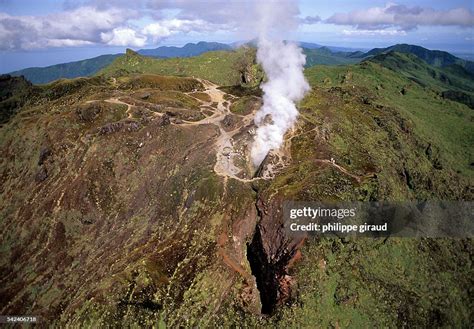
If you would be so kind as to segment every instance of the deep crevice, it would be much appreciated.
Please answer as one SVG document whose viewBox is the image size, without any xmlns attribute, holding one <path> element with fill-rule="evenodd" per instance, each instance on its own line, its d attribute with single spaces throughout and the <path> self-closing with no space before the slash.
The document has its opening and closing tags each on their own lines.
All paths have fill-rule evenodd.
<svg viewBox="0 0 474 329">
<path fill-rule="evenodd" d="M 264 246 L 265 242 L 265 238 L 262 234 L 261 221 L 257 225 L 251 242 L 247 246 L 247 258 L 250 265 L 251 271 L 256 280 L 256 284 L 260 295 L 261 307 L 261 313 L 265 315 L 272 315 L 278 306 L 291 301 L 291 285 L 292 279 L 288 274 L 288 267 L 297 250 L 293 248 L 285 248 L 288 244 L 284 236 L 278 236 L 281 240 L 276 243 L 279 247 L 275 255 L 268 255 Z M 262 215 L 257 205 L 257 213 L 260 220 Z"/>
<path fill-rule="evenodd" d="M 262 241 L 259 227 L 257 226 L 252 242 L 247 247 L 247 256 L 252 272 L 256 279 L 257 288 L 259 291 L 262 308 L 261 310 L 262 314 L 272 314 L 277 303 L 278 295 L 277 293 L 278 289 L 278 283 L 269 263 L 262 244 Z"/>
</svg>

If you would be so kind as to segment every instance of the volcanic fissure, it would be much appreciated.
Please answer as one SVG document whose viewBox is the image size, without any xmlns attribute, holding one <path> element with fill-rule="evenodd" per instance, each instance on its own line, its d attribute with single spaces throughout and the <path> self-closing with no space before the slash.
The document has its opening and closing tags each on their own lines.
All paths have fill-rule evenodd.
<svg viewBox="0 0 474 329">
<path fill-rule="evenodd" d="M 261 307 L 261 313 L 267 315 L 272 315 L 279 306 L 291 302 L 292 298 L 292 288 L 294 285 L 294 280 L 289 274 L 289 269 L 298 251 L 298 246 L 290 242 L 285 235 L 277 234 L 277 239 L 273 241 L 267 241 L 272 234 L 267 233 L 276 226 L 264 224 L 268 221 L 262 221 L 261 211 L 257 205 L 257 211 L 260 221 L 257 225 L 251 242 L 247 244 L 247 258 L 249 262 L 252 273 L 256 280 L 256 284 L 260 295 Z M 277 246 L 276 252 L 268 251 L 266 246 L 270 245 Z M 293 248 L 289 247 L 291 245 L 295 246 Z"/>
</svg>

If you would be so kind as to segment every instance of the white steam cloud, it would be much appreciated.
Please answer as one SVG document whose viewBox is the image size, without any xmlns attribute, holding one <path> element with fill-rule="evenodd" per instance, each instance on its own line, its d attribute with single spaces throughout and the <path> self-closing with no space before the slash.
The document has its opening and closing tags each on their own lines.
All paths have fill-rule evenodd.
<svg viewBox="0 0 474 329">
<path fill-rule="evenodd" d="M 256 113 L 255 123 L 258 127 L 251 152 L 252 163 L 258 167 L 271 149 L 278 150 L 283 143 L 285 133 L 292 128 L 298 117 L 298 113 L 295 103 L 303 98 L 305 94 L 310 88 L 303 74 L 304 66 L 306 59 L 301 49 L 296 44 L 284 41 L 274 35 L 281 35 L 277 30 L 291 28 L 292 24 L 282 24 L 282 22 L 292 22 L 295 16 L 295 10 L 288 10 L 287 6 L 282 6 L 282 2 L 292 7 L 291 1 L 283 1 L 278 3 L 280 8 L 275 12 L 274 8 L 265 7 L 260 9 L 261 21 L 260 36 L 258 42 L 257 60 L 262 66 L 268 79 L 261 87 L 264 93 L 263 98 L 263 107 Z"/>
</svg>

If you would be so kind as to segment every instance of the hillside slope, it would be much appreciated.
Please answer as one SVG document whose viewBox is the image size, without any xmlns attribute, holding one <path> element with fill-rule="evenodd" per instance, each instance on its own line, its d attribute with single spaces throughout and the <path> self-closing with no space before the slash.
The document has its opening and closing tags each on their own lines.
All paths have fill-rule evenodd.
<svg viewBox="0 0 474 329">
<path fill-rule="evenodd" d="M 18 109 L 22 107 L 27 101 L 29 95 L 33 88 L 30 82 L 22 77 L 13 77 L 9 75 L 0 75 L 0 126 L 5 123 L 9 121 L 10 117 L 14 115 Z"/>
<path fill-rule="evenodd" d="M 376 63 L 393 71 L 403 75 L 419 85 L 438 92 L 441 97 L 446 98 L 463 103 L 474 109 L 474 76 L 462 67 L 456 64 L 444 67 L 434 67 L 427 64 L 426 62 L 411 54 L 405 54 L 393 52 L 389 52 L 374 56 L 367 60 L 371 62 Z"/>
<path fill-rule="evenodd" d="M 79 61 L 54 65 L 43 67 L 37 67 L 29 68 L 17 71 L 11 72 L 10 75 L 15 76 L 23 76 L 28 80 L 35 84 L 42 84 L 63 78 L 69 78 L 84 77 L 92 75 L 101 69 L 113 62 L 113 60 L 119 56 L 119 54 L 114 55 L 103 55 L 96 57 Z"/>
</svg>

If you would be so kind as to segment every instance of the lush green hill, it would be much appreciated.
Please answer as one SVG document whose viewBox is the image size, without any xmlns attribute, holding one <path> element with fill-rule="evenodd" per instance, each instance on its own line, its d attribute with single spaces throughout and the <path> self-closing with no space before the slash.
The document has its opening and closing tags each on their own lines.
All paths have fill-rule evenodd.
<svg viewBox="0 0 474 329">
<path fill-rule="evenodd" d="M 54 65 L 45 67 L 33 67 L 9 73 L 13 76 L 23 76 L 34 84 L 41 84 L 51 82 L 51 81 L 63 78 L 72 78 L 89 76 L 94 74 L 101 69 L 112 63 L 114 59 L 120 55 L 101 55 L 101 56 L 79 61 Z"/>
<path fill-rule="evenodd" d="M 134 73 L 149 73 L 165 75 L 184 76 L 193 76 L 209 80 L 220 85 L 236 85 L 242 82 L 242 72 L 239 72 L 239 66 L 248 65 L 245 63 L 248 59 L 250 70 L 255 57 L 255 50 L 252 48 L 239 48 L 238 50 L 232 51 L 215 51 L 207 52 L 198 56 L 186 58 L 179 58 L 159 59 L 141 56 L 135 52 L 128 50 L 126 54 L 117 58 L 114 62 L 97 73 L 99 76 L 119 76 Z"/>
<path fill-rule="evenodd" d="M 398 44 L 393 46 L 385 48 L 376 48 L 360 56 L 363 57 L 373 56 L 394 51 L 401 53 L 407 53 L 412 54 L 423 60 L 429 64 L 438 67 L 444 67 L 449 66 L 455 64 L 459 65 L 463 67 L 468 71 L 474 74 L 474 62 L 469 61 L 461 59 L 449 53 L 444 51 L 434 50 L 429 50 L 423 47 L 414 45 L 404 44 Z"/>
<path fill-rule="evenodd" d="M 188 57 L 197 56 L 209 51 L 230 50 L 233 48 L 229 45 L 225 44 L 216 42 L 206 42 L 202 41 L 197 43 L 188 43 L 182 47 L 168 46 L 164 46 L 153 49 L 143 49 L 136 51 L 140 54 L 145 56 L 165 58 L 174 57 Z"/>
<path fill-rule="evenodd" d="M 426 86 L 437 92 L 442 96 L 465 104 L 474 109 L 474 76 L 468 72 L 461 66 L 457 64 L 453 64 L 449 66 L 441 67 L 436 67 L 429 65 L 424 61 L 420 59 L 416 55 L 393 52 L 388 52 L 377 55 L 368 59 L 368 61 L 376 63 L 393 71 L 403 75 L 421 86 Z"/>
<path fill-rule="evenodd" d="M 347 48 L 333 47 L 327 47 L 316 44 L 300 42 L 307 59 L 306 68 L 315 65 L 343 65 L 356 63 L 365 58 L 393 51 L 413 54 L 430 64 L 437 67 L 446 67 L 455 64 L 461 66 L 470 73 L 474 72 L 474 63 L 464 60 L 442 51 L 432 51 L 419 46 L 407 45 L 396 45 L 386 48 L 376 48 L 366 53 L 359 51 L 351 51 Z M 62 78 L 70 78 L 90 76 L 95 74 L 113 62 L 120 54 L 115 55 L 104 55 L 89 59 L 74 62 L 59 64 L 41 68 L 29 68 L 9 73 L 13 76 L 24 76 L 33 83 L 38 84 L 45 83 Z M 143 49 L 136 52 L 142 55 L 159 58 L 174 58 L 198 56 L 207 52 L 218 51 L 232 51 L 232 45 L 214 42 L 198 42 L 197 44 L 189 43 L 182 47 L 171 47 L 165 46 L 152 49 Z M 184 65 L 177 59 L 179 74 L 196 73 L 203 74 L 202 70 L 195 68 L 192 61 Z M 217 65 L 225 64 L 219 60 L 228 57 L 232 62 L 233 55 L 208 55 L 208 60 L 212 62 L 212 58 L 217 59 Z M 163 67 L 159 73 L 171 74 L 169 69 Z M 253 46 L 255 42 L 249 42 L 248 45 Z M 205 68 L 203 70 L 208 71 L 213 69 Z M 219 81 L 224 81 L 221 76 Z M 163 66 L 172 65 L 168 63 Z M 128 66 L 127 70 L 132 71 Z"/>
<path fill-rule="evenodd" d="M 179 58 L 159 59 L 141 56 L 142 55 L 132 51 L 128 51 L 126 55 L 118 58 L 107 67 L 97 73 L 105 76 L 120 75 L 131 73 L 150 73 L 183 76 L 194 76 L 206 79 L 222 85 L 233 85 L 241 83 L 241 76 L 236 67 L 242 64 L 246 57 L 252 57 L 250 60 L 255 63 L 255 53 L 256 49 L 253 47 L 245 47 L 230 51 L 212 51 L 201 54 L 201 55 L 188 58 Z M 333 52 L 328 48 L 322 47 L 315 49 L 310 49 L 304 48 L 304 53 L 306 56 L 306 67 L 310 67 L 314 65 L 341 65 L 360 62 L 360 58 L 354 58 L 350 57 L 352 53 L 338 52 Z"/>
</svg>

